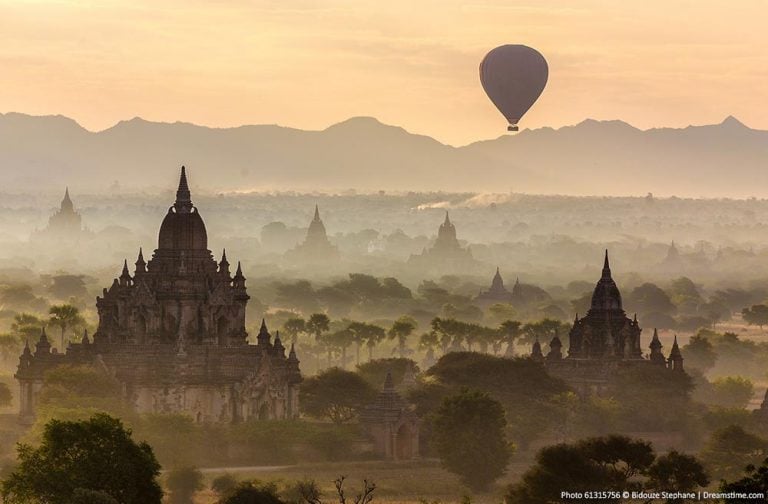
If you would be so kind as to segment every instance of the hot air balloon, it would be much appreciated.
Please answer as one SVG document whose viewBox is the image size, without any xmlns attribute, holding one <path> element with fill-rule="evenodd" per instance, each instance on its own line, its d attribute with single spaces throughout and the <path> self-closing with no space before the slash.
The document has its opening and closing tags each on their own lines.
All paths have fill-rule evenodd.
<svg viewBox="0 0 768 504">
<path fill-rule="evenodd" d="M 540 53 L 534 49 L 524 45 L 502 45 L 490 51 L 482 60 L 479 70 L 481 83 L 486 93 L 490 99 L 507 120 L 509 124 L 508 131 L 518 131 L 517 123 L 539 97 L 545 87 L 548 77 L 548 66 L 546 61 Z"/>
</svg>

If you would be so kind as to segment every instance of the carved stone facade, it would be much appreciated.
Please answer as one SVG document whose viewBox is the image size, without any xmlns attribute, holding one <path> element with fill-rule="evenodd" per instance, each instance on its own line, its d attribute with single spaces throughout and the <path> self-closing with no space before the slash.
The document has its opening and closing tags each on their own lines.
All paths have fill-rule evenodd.
<svg viewBox="0 0 768 504">
<path fill-rule="evenodd" d="M 550 373 L 563 379 L 581 394 L 601 394 L 608 385 L 612 376 L 622 368 L 638 365 L 656 365 L 663 369 L 676 372 L 683 372 L 683 360 L 676 337 L 668 358 L 664 357 L 656 329 L 649 347 L 651 352 L 647 358 L 643 356 L 641 345 L 641 331 L 636 316 L 631 320 L 624 311 L 620 292 L 611 274 L 607 251 L 606 252 L 602 274 L 594 290 L 589 311 L 582 319 L 577 314 L 569 335 L 569 347 L 567 356 L 562 356 L 562 342 L 556 334 L 550 343 L 550 350 L 545 356 L 538 341 L 534 345 L 531 358 L 544 363 Z"/>
<path fill-rule="evenodd" d="M 225 251 L 217 264 L 207 246 L 207 232 L 202 218 L 192 203 L 183 166 L 175 203 L 170 207 L 160 228 L 158 246 L 147 263 L 140 249 L 132 276 L 125 261 L 121 274 L 96 302 L 100 323 L 91 343 L 87 334 L 80 343 L 69 345 L 66 354 L 53 353 L 44 334 L 33 353 L 27 346 L 21 357 L 16 376 L 21 386 L 21 415 L 24 420 L 33 419 L 37 394 L 42 386 L 44 373 L 53 367 L 64 364 L 86 364 L 102 367 L 122 384 L 125 398 L 140 412 L 168 412 L 185 413 L 202 422 L 236 422 L 251 418 L 268 419 L 294 418 L 298 415 L 298 384 L 301 380 L 298 360 L 292 347 L 287 357 L 278 333 L 273 340 L 263 321 L 256 345 L 248 344 L 245 326 L 245 312 L 248 298 L 242 269 L 239 262 L 235 274 L 231 274 Z"/>
</svg>

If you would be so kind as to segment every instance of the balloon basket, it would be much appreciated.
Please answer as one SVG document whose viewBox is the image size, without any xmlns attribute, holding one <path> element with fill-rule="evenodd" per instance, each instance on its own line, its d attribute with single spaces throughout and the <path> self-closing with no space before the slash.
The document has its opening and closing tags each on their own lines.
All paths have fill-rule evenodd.
<svg viewBox="0 0 768 504">
<path fill-rule="evenodd" d="M 517 125 L 509 125 L 506 131 L 515 132 L 519 131 L 519 129 Z"/>
</svg>

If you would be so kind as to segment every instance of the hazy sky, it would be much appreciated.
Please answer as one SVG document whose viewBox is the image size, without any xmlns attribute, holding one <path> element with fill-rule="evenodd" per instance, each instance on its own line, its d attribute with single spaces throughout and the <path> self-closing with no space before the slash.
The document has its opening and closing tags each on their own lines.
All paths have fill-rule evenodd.
<svg viewBox="0 0 768 504">
<path fill-rule="evenodd" d="M 521 123 L 525 127 L 562 126 L 588 118 L 619 118 L 643 128 L 719 122 L 731 113 L 752 127 L 768 129 L 768 1 L 645 0 L 641 1 L 553 0 L 521 1 L 461 0 L 219 0 L 81 0 L 0 0 L 0 111 L 67 115 L 94 131 L 135 116 L 162 121 L 185 121 L 214 126 L 269 123 L 317 130 L 352 116 L 367 115 L 456 145 L 503 134 L 506 123 L 486 98 L 478 82 L 478 63 L 489 49 L 505 43 L 522 43 L 539 49 L 550 62 L 550 80 L 545 92 Z"/>
</svg>

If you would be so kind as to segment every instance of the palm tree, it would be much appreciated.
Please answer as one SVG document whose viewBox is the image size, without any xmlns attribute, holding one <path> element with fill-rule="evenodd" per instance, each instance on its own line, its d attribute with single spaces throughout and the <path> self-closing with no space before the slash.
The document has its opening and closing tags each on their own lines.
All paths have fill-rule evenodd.
<svg viewBox="0 0 768 504">
<path fill-rule="evenodd" d="M 315 336 L 317 340 L 323 333 L 328 331 L 330 326 L 330 320 L 328 316 L 322 313 L 316 313 L 311 315 L 305 326 L 306 327 L 306 331 Z"/>
<path fill-rule="evenodd" d="M 85 321 L 77 308 L 70 304 L 64 304 L 60 305 L 55 305 L 50 308 L 49 313 L 51 315 L 48 322 L 61 328 L 61 346 L 60 350 L 63 352 L 65 348 L 65 334 L 68 329 L 84 325 Z"/>
<path fill-rule="evenodd" d="M 305 332 L 313 335 L 316 343 L 324 347 L 328 353 L 328 367 L 330 367 L 331 363 L 332 346 L 330 340 L 323 335 L 330 329 L 330 320 L 328 316 L 322 313 L 316 313 L 311 315 L 305 324 Z M 318 369 L 320 366 L 318 361 L 318 363 Z"/>
<path fill-rule="evenodd" d="M 356 345 L 356 365 L 359 366 L 360 364 L 360 353 L 361 347 L 365 341 L 367 328 L 366 329 L 367 324 L 360 322 L 351 322 L 346 330 L 350 331 L 352 340 Z"/>
<path fill-rule="evenodd" d="M 40 335 L 42 328 L 45 324 L 44 320 L 37 316 L 29 313 L 19 313 L 14 316 L 14 320 L 11 326 L 11 332 L 18 337 L 20 341 L 32 340 L 36 342 L 36 338 Z"/>
<path fill-rule="evenodd" d="M 478 342 L 482 353 L 488 353 L 488 348 L 493 345 L 494 350 L 494 354 L 497 353 L 496 346 L 499 338 L 497 329 L 481 325 L 472 324 L 472 329 L 476 334 L 475 338 Z"/>
<path fill-rule="evenodd" d="M 373 352 L 374 348 L 379 342 L 383 340 L 386 335 L 386 331 L 381 327 L 375 325 L 362 322 L 353 322 L 349 324 L 348 329 L 352 334 L 352 339 L 356 344 L 356 364 L 360 365 L 360 350 L 364 342 L 369 349 L 369 360 L 373 360 Z"/>
<path fill-rule="evenodd" d="M 456 344 L 457 332 L 457 322 L 455 319 L 435 317 L 431 322 L 432 332 L 436 334 L 443 355 L 447 353 L 452 343 Z"/>
<path fill-rule="evenodd" d="M 522 332 L 522 323 L 514 320 L 506 320 L 499 326 L 499 332 L 503 334 L 507 344 L 507 348 L 505 354 L 506 357 L 513 357 L 515 354 L 514 350 L 515 340 L 521 336 Z"/>
<path fill-rule="evenodd" d="M 424 333 L 419 337 L 419 349 L 426 351 L 425 358 L 425 368 L 430 368 L 435 361 L 434 351 L 439 345 L 439 338 L 437 333 L 433 331 Z"/>
<path fill-rule="evenodd" d="M 354 341 L 354 333 L 348 328 L 328 334 L 328 341 L 336 348 L 340 350 L 341 368 L 346 370 L 347 358 L 347 349 Z"/>
<path fill-rule="evenodd" d="M 374 357 L 374 350 L 377 345 L 386 337 L 386 332 L 384 328 L 371 324 L 367 324 L 368 328 L 366 336 L 366 343 L 368 348 L 369 354 L 369 361 L 372 361 Z"/>
<path fill-rule="evenodd" d="M 404 316 L 394 322 L 387 335 L 390 340 L 398 339 L 398 352 L 400 357 L 403 358 L 407 355 L 407 350 L 406 346 L 408 337 L 414 332 L 417 326 L 417 322 L 412 317 Z"/>
<path fill-rule="evenodd" d="M 302 318 L 298 317 L 294 317 L 287 320 L 283 325 L 283 333 L 288 335 L 291 343 L 295 345 L 297 342 L 299 335 L 307 331 L 307 325 L 306 321 Z"/>
<path fill-rule="evenodd" d="M 0 334 L 0 356 L 2 356 L 2 361 L 6 363 L 13 358 L 17 357 L 22 344 L 18 338 L 11 334 Z"/>
</svg>

